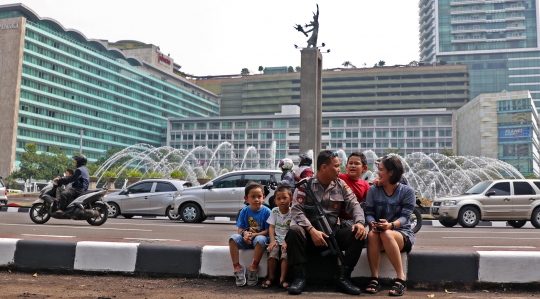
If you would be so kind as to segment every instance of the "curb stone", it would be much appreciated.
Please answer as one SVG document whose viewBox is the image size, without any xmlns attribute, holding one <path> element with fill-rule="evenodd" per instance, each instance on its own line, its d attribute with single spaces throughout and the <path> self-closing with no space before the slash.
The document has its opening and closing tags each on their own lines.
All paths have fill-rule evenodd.
<svg viewBox="0 0 540 299">
<path fill-rule="evenodd" d="M 0 268 L 28 270 L 58 270 L 86 272 L 149 273 L 154 274 L 183 276 L 233 276 L 228 246 L 157 245 L 153 244 L 106 242 L 92 242 L 86 241 L 76 242 L 25 240 L 9 238 L 0 238 Z M 413 250 L 409 255 L 403 254 L 403 262 L 407 280 L 413 283 L 439 284 L 443 285 L 450 281 L 460 283 L 506 283 L 521 286 L 525 288 L 540 281 L 540 273 L 537 269 L 540 252 L 476 251 L 441 251 Z M 352 277 L 369 277 L 370 273 L 365 251 L 353 273 Z M 395 273 L 387 258 L 381 258 L 380 279 L 394 278 Z M 251 264 L 252 254 L 251 250 L 240 250 L 241 264 Z M 259 277 L 263 277 L 268 265 L 264 257 L 260 264 Z M 328 269 L 321 268 L 320 272 L 327 273 Z"/>
</svg>

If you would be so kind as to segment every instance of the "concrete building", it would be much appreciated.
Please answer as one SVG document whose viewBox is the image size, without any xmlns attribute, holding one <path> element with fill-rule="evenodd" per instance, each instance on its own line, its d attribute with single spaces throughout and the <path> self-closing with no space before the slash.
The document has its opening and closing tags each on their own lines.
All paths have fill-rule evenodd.
<svg viewBox="0 0 540 299">
<path fill-rule="evenodd" d="M 372 150 L 379 156 L 389 149 L 399 149 L 402 154 L 417 152 L 431 153 L 440 152 L 445 148 L 456 151 L 454 111 L 446 109 L 424 109 L 420 110 L 369 111 L 363 112 L 322 113 L 322 149 L 336 150 L 343 149 L 347 155 L 354 151 Z M 284 106 L 283 112 L 274 115 L 252 116 L 226 116 L 207 118 L 170 118 L 166 144 L 179 149 L 192 150 L 199 146 L 203 146 L 215 152 L 223 142 L 228 142 L 234 147 L 233 152 L 237 160 L 242 160 L 247 151 L 252 147 L 259 153 L 259 162 L 255 158 L 253 152 L 247 153 L 246 166 L 251 167 L 258 163 L 261 168 L 270 165 L 275 166 L 280 159 L 289 157 L 296 161 L 299 153 L 300 118 L 298 106 Z M 233 159 L 230 146 L 224 146 L 216 153 L 222 165 L 230 165 Z M 211 155 L 208 151 L 195 151 L 195 156 L 203 163 L 209 160 Z M 275 160 L 271 160 L 275 151 Z M 277 142 L 273 149 L 273 141 Z"/>
<path fill-rule="evenodd" d="M 322 72 L 323 104 L 323 112 L 373 111 L 405 109 L 428 109 L 437 108 L 458 109 L 470 99 L 469 88 L 469 78 L 466 66 L 453 65 L 455 66 L 398 67 L 364 68 L 326 70 Z M 279 113 L 282 105 L 300 105 L 300 72 L 293 73 L 263 74 L 259 75 L 222 77 L 217 76 L 197 79 L 194 83 L 217 94 L 221 94 L 221 116 L 246 115 L 265 115 Z"/>
<path fill-rule="evenodd" d="M 456 112 L 457 134 L 457 154 L 489 157 L 499 159 L 512 165 L 522 173 L 540 175 L 540 168 L 538 116 L 536 108 L 528 91 L 518 91 L 510 92 L 504 91 L 499 93 L 481 94 Z"/>
<path fill-rule="evenodd" d="M 418 4 L 419 8 L 419 29 L 420 61 L 430 63 L 445 61 L 449 64 L 460 64 L 467 65 L 470 75 L 470 93 L 472 98 L 484 93 L 494 93 L 504 91 L 529 90 L 537 108 L 540 107 L 540 53 L 538 28 L 540 28 L 539 21 L 539 0 L 503 0 L 499 1 L 477 0 L 420 0 Z"/>
<path fill-rule="evenodd" d="M 0 5 L 0 108 L 2 112 L 0 119 L 0 176 L 7 176 L 16 166 L 25 145 L 30 142 L 37 144 L 39 152 L 47 152 L 51 146 L 59 147 L 69 155 L 78 151 L 82 128 L 84 130 L 82 148 L 90 160 L 98 159 L 110 148 L 123 148 L 139 143 L 146 143 L 155 146 L 164 145 L 168 117 L 207 117 L 219 115 L 219 97 L 175 74 L 175 70 L 179 67 L 172 58 L 162 53 L 156 46 L 133 41 L 112 43 L 102 40 L 89 39 L 77 30 L 67 30 L 56 20 L 40 17 L 24 4 Z"/>
</svg>

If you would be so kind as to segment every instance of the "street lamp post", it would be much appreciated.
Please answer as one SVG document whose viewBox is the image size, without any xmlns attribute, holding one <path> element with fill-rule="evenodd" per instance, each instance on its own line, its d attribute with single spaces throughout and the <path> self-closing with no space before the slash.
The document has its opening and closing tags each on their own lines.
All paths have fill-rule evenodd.
<svg viewBox="0 0 540 299">
<path fill-rule="evenodd" d="M 85 129 L 79 129 L 80 137 L 80 141 L 79 154 L 83 154 L 82 146 L 83 142 L 83 135 L 85 131 Z"/>
</svg>

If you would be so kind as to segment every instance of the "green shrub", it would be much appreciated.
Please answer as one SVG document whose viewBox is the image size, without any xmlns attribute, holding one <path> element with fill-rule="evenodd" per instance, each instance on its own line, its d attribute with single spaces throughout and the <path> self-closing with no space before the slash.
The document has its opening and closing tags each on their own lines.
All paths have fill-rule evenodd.
<svg viewBox="0 0 540 299">
<path fill-rule="evenodd" d="M 181 171 L 173 171 L 172 173 L 171 171 L 170 177 L 176 179 L 181 179 L 186 177 L 186 173 Z"/>
<path fill-rule="evenodd" d="M 104 173 L 104 177 L 107 178 L 116 178 L 119 176 L 115 173 L 117 172 L 111 171 L 107 171 Z"/>
<path fill-rule="evenodd" d="M 134 178 L 141 178 L 142 176 L 142 172 L 138 170 L 132 170 L 127 173 L 128 178 L 129 177 Z"/>
</svg>

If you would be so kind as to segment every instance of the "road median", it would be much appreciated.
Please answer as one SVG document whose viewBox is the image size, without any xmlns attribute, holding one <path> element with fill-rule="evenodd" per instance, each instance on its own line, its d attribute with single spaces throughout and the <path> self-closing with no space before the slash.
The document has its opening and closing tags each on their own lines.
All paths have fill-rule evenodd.
<svg viewBox="0 0 540 299">
<path fill-rule="evenodd" d="M 228 246 L 167 245 L 132 243 L 102 242 L 69 242 L 0 238 L 0 268 L 34 271 L 96 272 L 126 274 L 144 274 L 185 277 L 210 276 L 232 276 L 232 272 Z M 408 282 L 417 287 L 434 287 L 455 284 L 477 285 L 482 284 L 510 284 L 515 287 L 527 288 L 540 282 L 540 274 L 537 270 L 537 262 L 540 258 L 540 252 L 519 251 L 434 251 L 414 250 L 409 254 L 403 254 L 403 262 Z M 364 251 L 352 275 L 356 279 L 363 280 L 370 275 L 366 252 Z M 381 258 L 380 279 L 392 279 L 395 273 L 386 258 Z M 240 262 L 246 265 L 251 264 L 252 252 L 240 250 Z M 266 258 L 262 258 L 259 276 L 264 277 L 267 270 Z M 330 274 L 329 269 L 320 268 L 319 271 Z"/>
</svg>

